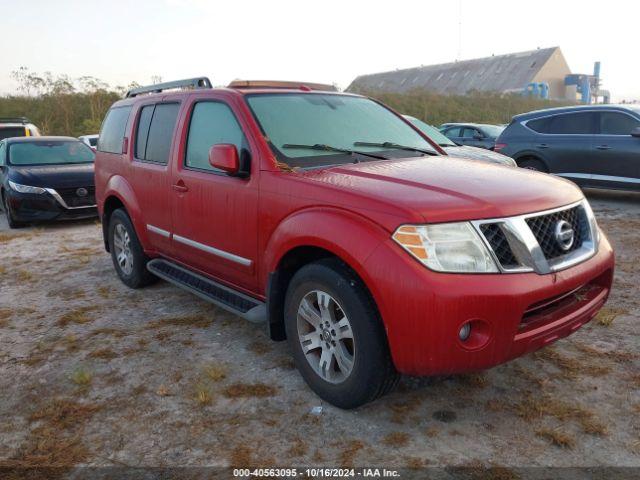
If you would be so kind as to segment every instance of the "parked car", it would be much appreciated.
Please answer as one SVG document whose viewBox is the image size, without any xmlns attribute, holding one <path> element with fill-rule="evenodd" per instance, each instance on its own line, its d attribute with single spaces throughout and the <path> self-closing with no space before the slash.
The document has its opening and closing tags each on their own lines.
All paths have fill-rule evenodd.
<svg viewBox="0 0 640 480">
<path fill-rule="evenodd" d="M 463 158 L 490 162 L 510 166 L 516 166 L 515 161 L 508 156 L 486 149 L 468 146 L 458 146 L 443 134 L 436 128 L 414 117 L 407 115 L 402 116 L 409 121 L 417 128 L 439 145 L 449 155 L 459 158 Z"/>
<path fill-rule="evenodd" d="M 99 135 L 97 134 L 93 134 L 89 135 L 84 135 L 77 138 L 91 148 L 94 152 L 96 151 L 96 147 Z"/>
<path fill-rule="evenodd" d="M 536 111 L 516 116 L 497 141 L 496 150 L 512 157 L 521 167 L 551 173 L 571 180 L 583 187 L 629 190 L 640 190 L 640 105 L 585 105 Z"/>
<path fill-rule="evenodd" d="M 442 133 L 457 144 L 460 145 L 470 146 L 492 150 L 494 148 L 497 138 L 504 129 L 502 126 L 470 123 L 460 123 L 456 124 L 445 124 L 446 126 L 441 129 Z"/>
<path fill-rule="evenodd" d="M 40 133 L 37 127 L 33 124 L 25 117 L 0 117 L 0 140 L 13 137 L 36 136 L 40 136 Z"/>
<path fill-rule="evenodd" d="M 96 156 L 96 194 L 106 248 L 123 283 L 132 288 L 144 287 L 158 276 L 250 321 L 265 323 L 271 339 L 288 341 L 297 367 L 308 384 L 323 399 L 341 408 L 357 407 L 393 389 L 400 373 L 415 375 L 453 374 L 488 368 L 537 349 L 576 331 L 596 314 L 609 296 L 614 264 L 612 247 L 598 228 L 589 204 L 574 183 L 537 172 L 447 158 L 438 146 L 386 106 L 355 94 L 339 93 L 319 85 L 241 81 L 214 90 L 206 77 L 134 89 L 110 108 L 103 123 Z"/>
<path fill-rule="evenodd" d="M 0 140 L 0 193 L 2 206 L 10 228 L 17 228 L 31 222 L 92 217 L 96 215 L 94 179 L 94 153 L 85 144 L 74 138 L 68 137 L 17 137 Z"/>
</svg>

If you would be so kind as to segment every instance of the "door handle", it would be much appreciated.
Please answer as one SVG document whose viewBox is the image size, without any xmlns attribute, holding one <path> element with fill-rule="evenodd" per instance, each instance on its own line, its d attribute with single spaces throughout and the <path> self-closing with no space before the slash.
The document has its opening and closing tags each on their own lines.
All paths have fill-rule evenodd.
<svg viewBox="0 0 640 480">
<path fill-rule="evenodd" d="M 596 147 L 599 150 L 611 150 L 609 149 L 613 148 L 608 145 L 600 145 Z"/>
<path fill-rule="evenodd" d="M 177 183 L 172 185 L 172 189 L 176 191 L 181 193 L 185 193 L 188 192 L 189 189 L 188 188 L 182 180 L 179 180 Z"/>
<path fill-rule="evenodd" d="M 544 143 L 540 143 L 542 144 L 537 144 L 536 146 L 537 148 L 544 149 L 549 148 L 549 145 Z"/>
</svg>

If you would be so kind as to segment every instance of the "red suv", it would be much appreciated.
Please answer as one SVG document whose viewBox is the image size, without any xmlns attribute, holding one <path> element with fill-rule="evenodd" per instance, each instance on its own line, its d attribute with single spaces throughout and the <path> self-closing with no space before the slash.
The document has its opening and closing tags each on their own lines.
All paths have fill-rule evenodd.
<svg viewBox="0 0 640 480">
<path fill-rule="evenodd" d="M 580 190 L 572 183 L 542 173 L 452 158 L 401 116 L 376 101 L 320 85 L 285 82 L 237 81 L 225 88 L 212 88 L 207 78 L 200 78 L 134 89 L 109 109 L 100 133 L 96 159 L 96 193 L 106 247 L 124 284 L 137 289 L 160 277 L 249 320 L 267 323 L 271 339 L 288 341 L 298 369 L 312 389 L 325 400 L 344 409 L 359 406 L 391 390 L 401 373 L 416 375 L 452 374 L 484 369 L 525 354 L 572 333 L 595 316 L 609 295 L 614 265 L 613 251 Z"/>
</svg>

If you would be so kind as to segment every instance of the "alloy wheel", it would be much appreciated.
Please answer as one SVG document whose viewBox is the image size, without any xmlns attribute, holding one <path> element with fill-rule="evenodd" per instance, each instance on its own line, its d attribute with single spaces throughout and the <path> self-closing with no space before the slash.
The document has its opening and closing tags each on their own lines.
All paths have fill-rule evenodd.
<svg viewBox="0 0 640 480">
<path fill-rule="evenodd" d="M 123 224 L 119 223 L 115 226 L 114 233 L 114 243 L 116 260 L 121 271 L 126 275 L 131 275 L 133 268 L 133 253 L 131 250 L 131 241 L 129 233 Z"/>
</svg>

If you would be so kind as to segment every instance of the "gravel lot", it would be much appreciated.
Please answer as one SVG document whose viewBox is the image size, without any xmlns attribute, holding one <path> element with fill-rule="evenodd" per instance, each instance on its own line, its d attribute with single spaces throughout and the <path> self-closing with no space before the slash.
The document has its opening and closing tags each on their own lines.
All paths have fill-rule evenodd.
<svg viewBox="0 0 640 480">
<path fill-rule="evenodd" d="M 512 469 L 527 466 L 640 466 L 640 294 L 640 195 L 609 192 L 587 192 L 600 223 L 617 250 L 617 267 L 614 289 L 606 307 L 596 319 L 570 337 L 543 350 L 477 375 L 429 379 L 404 378 L 396 392 L 356 411 L 341 411 L 323 403 L 309 390 L 293 367 L 285 343 L 271 343 L 260 326 L 252 325 L 164 282 L 140 291 L 128 290 L 116 277 L 109 257 L 103 250 L 97 222 L 63 223 L 9 231 L 3 215 L 0 219 L 0 465 L 228 466 L 384 466 L 393 468 L 454 465 L 495 467 L 501 478 L 518 478 Z M 311 409 L 322 406 L 319 415 Z"/>
</svg>

